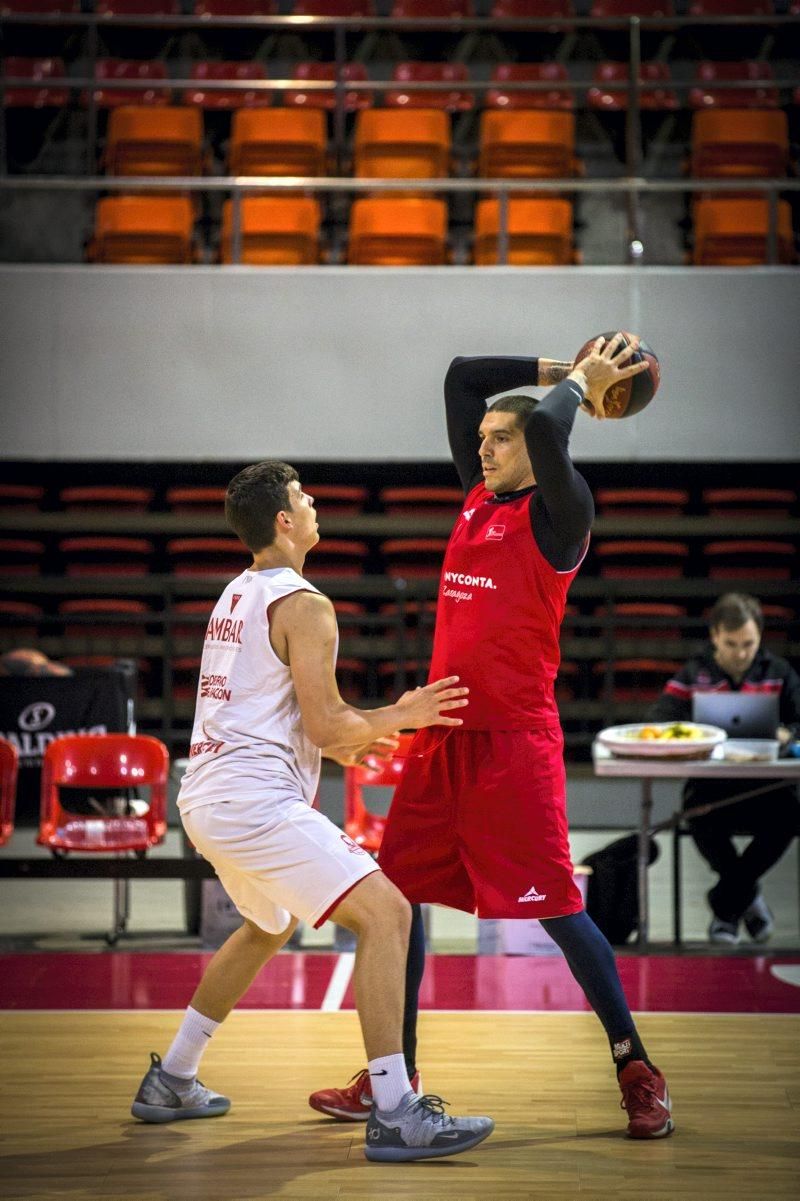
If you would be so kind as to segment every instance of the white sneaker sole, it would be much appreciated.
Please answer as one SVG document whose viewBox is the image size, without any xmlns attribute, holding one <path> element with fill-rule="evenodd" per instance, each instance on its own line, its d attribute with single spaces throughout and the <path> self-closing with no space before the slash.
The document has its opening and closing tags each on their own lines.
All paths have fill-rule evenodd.
<svg viewBox="0 0 800 1201">
<path fill-rule="evenodd" d="M 131 1109 L 132 1116 L 149 1123 L 161 1124 L 177 1120 L 190 1119 L 210 1118 L 224 1115 L 230 1110 L 230 1104 L 211 1107 L 207 1106 L 196 1108 L 175 1108 L 150 1105 L 140 1102 L 133 1102 Z"/>
</svg>

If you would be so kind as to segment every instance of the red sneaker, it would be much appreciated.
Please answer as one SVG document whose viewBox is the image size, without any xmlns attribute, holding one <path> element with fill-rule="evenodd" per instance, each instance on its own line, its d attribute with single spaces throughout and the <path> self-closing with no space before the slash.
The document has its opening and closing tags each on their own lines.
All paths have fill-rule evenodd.
<svg viewBox="0 0 800 1201">
<path fill-rule="evenodd" d="M 352 1077 L 346 1088 L 321 1090 L 311 1094 L 309 1098 L 309 1105 L 316 1110 L 341 1121 L 366 1121 L 369 1116 L 373 1100 L 368 1069 L 364 1069 Z M 420 1093 L 420 1075 L 418 1071 L 411 1080 L 411 1087 L 414 1092 Z"/>
<path fill-rule="evenodd" d="M 667 1137 L 674 1129 L 674 1123 L 671 1117 L 671 1102 L 665 1079 L 659 1069 L 651 1069 L 642 1061 L 632 1060 L 620 1074 L 618 1080 L 622 1093 L 620 1106 L 628 1112 L 628 1135 L 636 1139 Z"/>
</svg>

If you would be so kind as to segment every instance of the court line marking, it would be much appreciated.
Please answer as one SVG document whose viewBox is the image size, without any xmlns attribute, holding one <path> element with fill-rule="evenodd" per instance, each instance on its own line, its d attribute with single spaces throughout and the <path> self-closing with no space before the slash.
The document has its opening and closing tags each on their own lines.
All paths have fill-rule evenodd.
<svg viewBox="0 0 800 1201">
<path fill-rule="evenodd" d="M 51 1009 L 29 1008 L 4 1008 L 0 1007 L 0 1012 L 5 1017 L 16 1015 L 128 1015 L 146 1016 L 184 1014 L 186 1009 L 138 1008 L 85 1008 Z M 706 1017 L 718 1019 L 748 1017 L 770 1019 L 796 1019 L 800 1016 L 799 1012 L 741 1011 L 675 1010 L 671 1011 L 653 1010 L 631 1010 L 635 1014 L 646 1017 Z M 554 1017 L 592 1014 L 592 1009 L 572 1010 L 547 1010 L 421 1009 L 420 1014 L 426 1016 L 470 1015 Z M 268 1008 L 234 1008 L 228 1018 L 251 1014 L 294 1013 L 299 1015 L 323 1011 L 318 1009 Z M 335 1009 L 330 1011 L 356 1017 L 356 1009 Z"/>
<path fill-rule="evenodd" d="M 340 952 L 325 995 L 320 1006 L 320 1012 L 333 1012 L 340 1011 L 343 1000 L 354 971 L 355 952 Z"/>
</svg>

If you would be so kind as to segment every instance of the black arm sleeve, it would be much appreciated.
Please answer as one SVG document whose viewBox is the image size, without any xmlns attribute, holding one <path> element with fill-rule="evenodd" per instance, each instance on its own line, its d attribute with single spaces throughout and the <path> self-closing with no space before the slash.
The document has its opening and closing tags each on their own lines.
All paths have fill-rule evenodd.
<svg viewBox="0 0 800 1201">
<path fill-rule="evenodd" d="M 587 483 L 574 466 L 569 455 L 568 443 L 577 410 L 583 399 L 583 392 L 574 381 L 564 380 L 541 400 L 526 422 L 525 434 L 528 453 L 538 487 L 532 498 L 531 509 L 532 527 L 537 544 L 548 562 L 559 571 L 571 570 L 578 562 L 594 517 L 594 503 Z"/>
<path fill-rule="evenodd" d="M 692 716 L 692 699 L 691 688 L 695 675 L 691 661 L 682 667 L 673 678 L 687 689 L 685 695 L 677 695 L 671 692 L 663 691 L 656 701 L 649 708 L 646 715 L 646 720 L 671 722 L 682 721 L 690 721 Z"/>
<path fill-rule="evenodd" d="M 538 358 L 477 357 L 473 358 L 457 357 L 451 364 L 444 381 L 444 391 L 448 437 L 453 460 L 465 492 L 469 492 L 482 478 L 478 447 L 478 430 L 486 411 L 486 398 L 514 388 L 535 386 L 538 381 Z"/>
</svg>

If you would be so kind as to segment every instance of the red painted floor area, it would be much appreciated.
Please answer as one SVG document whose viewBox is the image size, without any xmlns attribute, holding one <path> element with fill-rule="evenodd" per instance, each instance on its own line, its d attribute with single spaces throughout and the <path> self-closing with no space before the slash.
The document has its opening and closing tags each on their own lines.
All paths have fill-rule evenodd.
<svg viewBox="0 0 800 1201">
<path fill-rule="evenodd" d="M 207 954 L 113 952 L 98 954 L 10 954 L 0 956 L 0 1009 L 180 1009 L 185 1005 L 211 955 Z M 800 1013 L 800 958 L 783 956 L 725 957 L 624 956 L 619 959 L 620 974 L 632 1010 L 653 1012 L 756 1013 Z M 428 958 L 420 1000 L 424 1009 L 482 1011 L 572 1011 L 589 1007 L 561 957 L 482 957 L 436 955 Z M 338 958 L 334 955 L 293 953 L 282 955 L 264 971 L 242 1001 L 242 1007 L 258 1009 L 320 1009 Z M 342 1008 L 353 1007 L 352 990 L 348 987 Z"/>
</svg>

